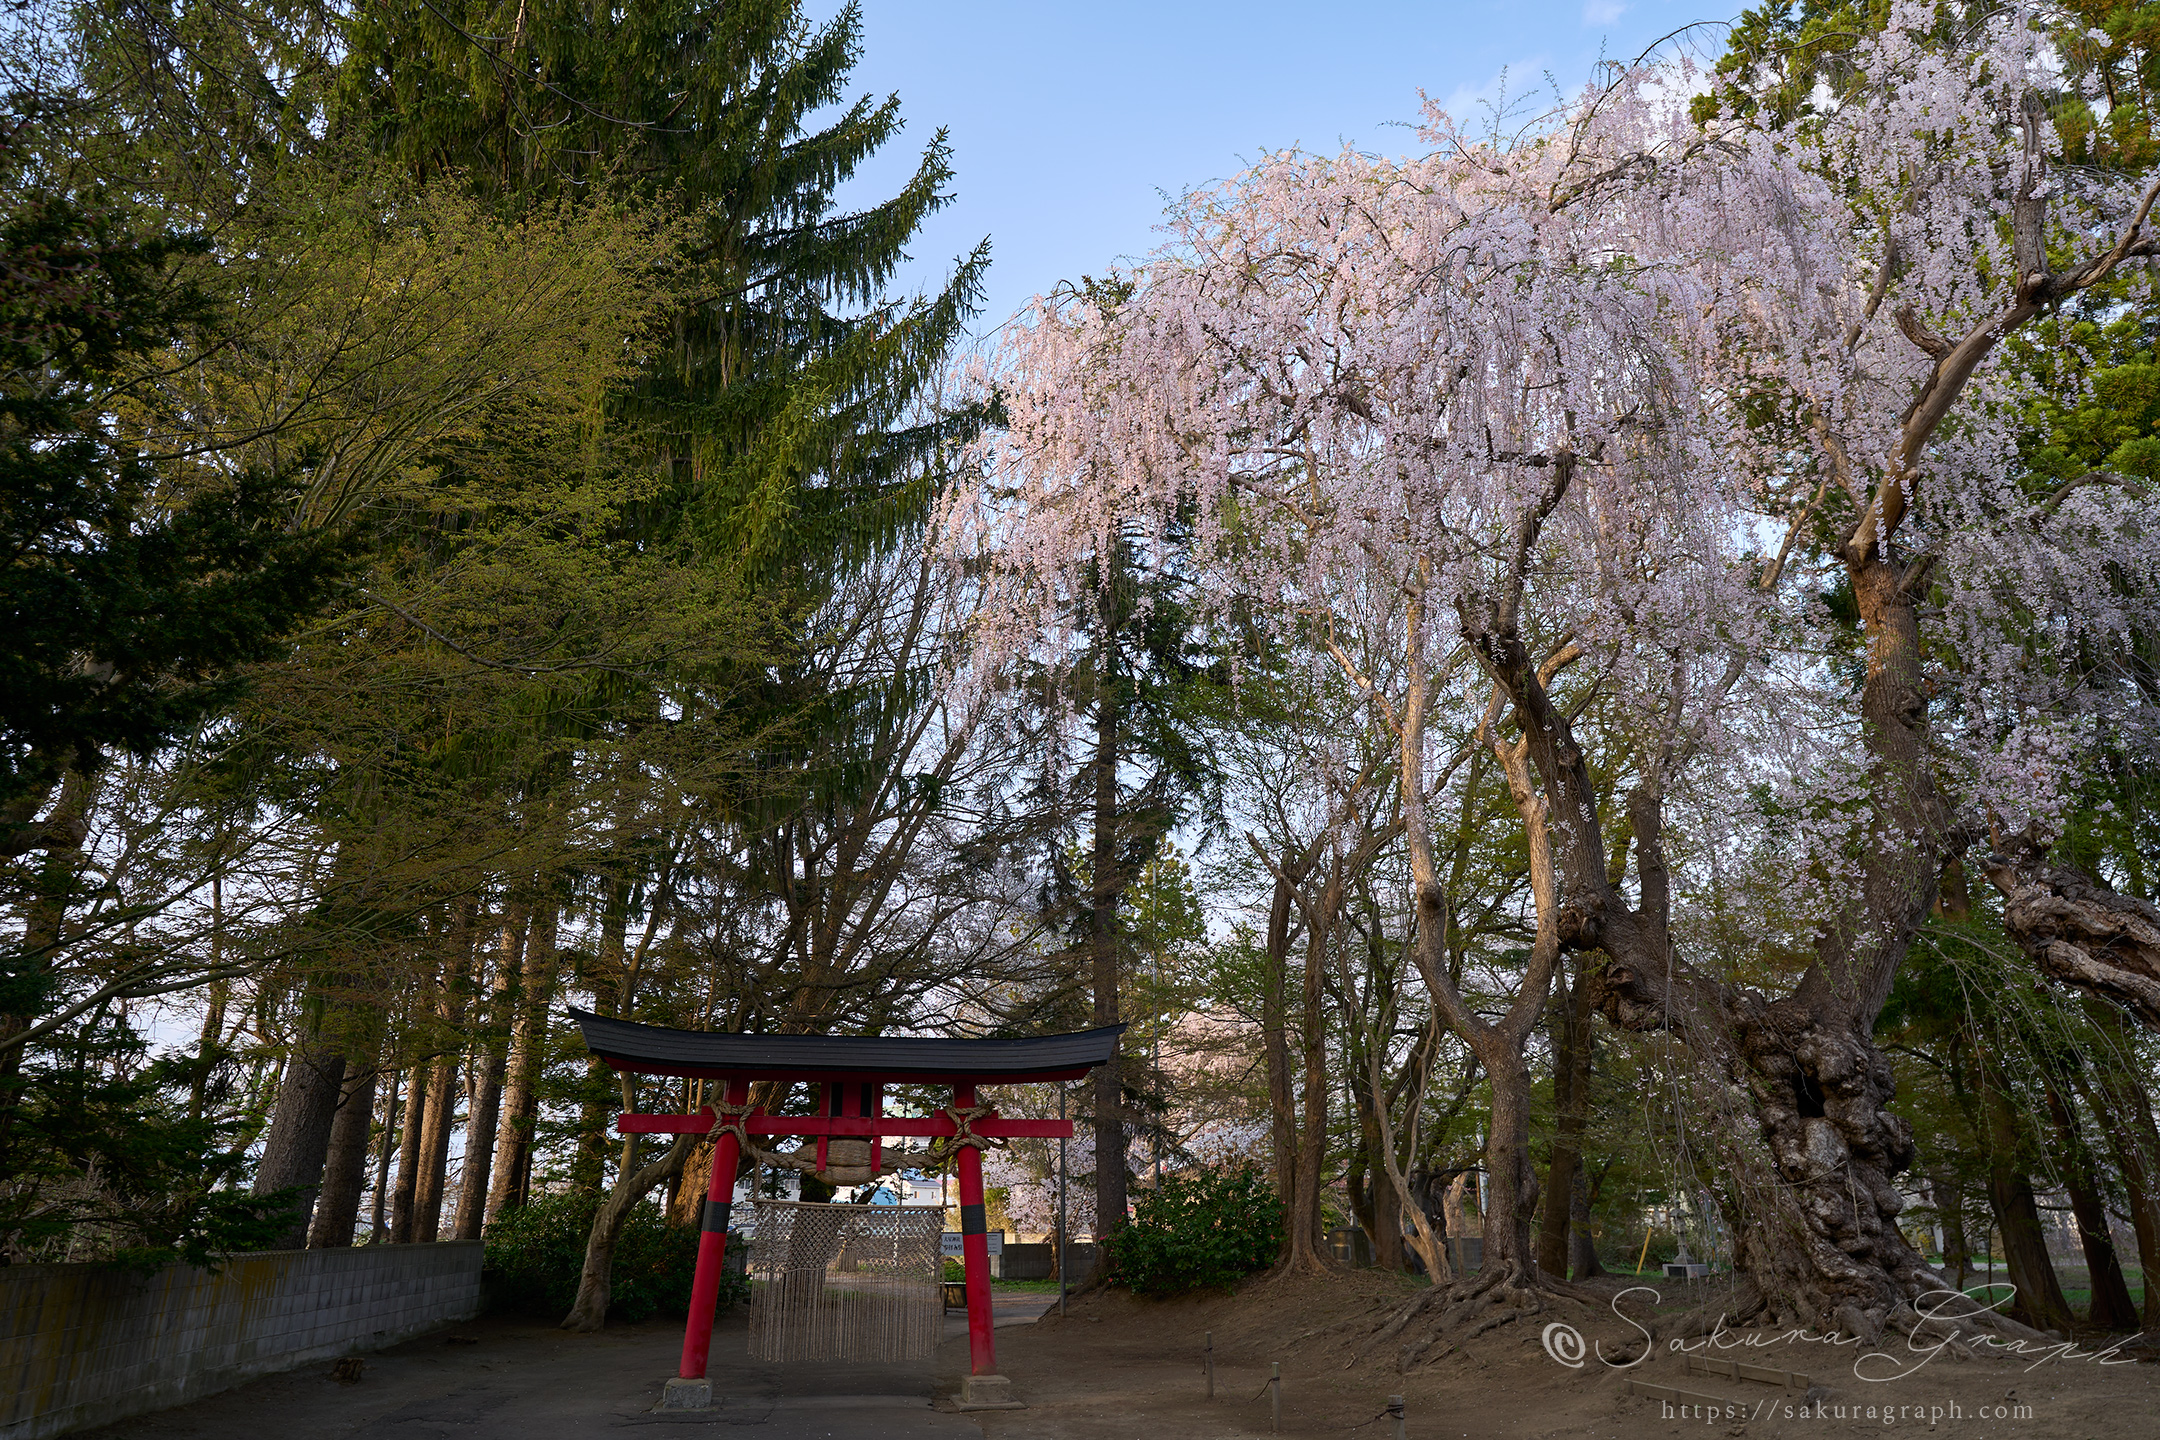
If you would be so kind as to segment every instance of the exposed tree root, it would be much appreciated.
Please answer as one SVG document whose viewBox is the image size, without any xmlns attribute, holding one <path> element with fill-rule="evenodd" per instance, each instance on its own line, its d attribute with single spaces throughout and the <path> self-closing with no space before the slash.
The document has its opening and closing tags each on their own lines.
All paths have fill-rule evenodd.
<svg viewBox="0 0 2160 1440">
<path fill-rule="evenodd" d="M 1465 1341 L 1526 1318 L 1546 1313 L 1556 1298 L 1593 1305 L 1605 1298 L 1584 1288 L 1545 1277 L 1531 1268 L 1510 1264 L 1449 1285 L 1431 1287 L 1396 1309 L 1352 1355 L 1345 1368 L 1362 1362 L 1409 1331 L 1413 1336 L 1398 1348 L 1397 1369 L 1405 1371 L 1422 1362 L 1440 1343 Z"/>
</svg>

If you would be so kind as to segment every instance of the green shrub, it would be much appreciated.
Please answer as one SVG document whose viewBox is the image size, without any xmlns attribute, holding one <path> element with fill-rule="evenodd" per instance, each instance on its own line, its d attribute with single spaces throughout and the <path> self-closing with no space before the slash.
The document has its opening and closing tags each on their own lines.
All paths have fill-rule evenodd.
<svg viewBox="0 0 2160 1440">
<path fill-rule="evenodd" d="M 597 1195 L 571 1192 L 544 1197 L 503 1215 L 485 1229 L 485 1277 L 492 1309 L 554 1320 L 567 1313 L 575 1301 L 588 1236 L 599 1205 Z M 648 1202 L 633 1209 L 625 1222 L 614 1256 L 608 1319 L 632 1323 L 656 1316 L 682 1316 L 687 1313 L 699 1240 L 697 1228 L 670 1224 L 660 1206 Z M 723 1275 L 721 1307 L 747 1295 L 748 1282 L 738 1274 Z"/>
<path fill-rule="evenodd" d="M 1246 1275 L 1276 1262 L 1284 1236 L 1282 1205 L 1256 1170 L 1246 1168 L 1227 1171 L 1199 1171 L 1167 1177 L 1159 1188 L 1138 1198 L 1132 1219 L 1112 1243 L 1117 1276 L 1139 1295 L 1169 1295 L 1197 1289 L 1227 1288 Z"/>
</svg>

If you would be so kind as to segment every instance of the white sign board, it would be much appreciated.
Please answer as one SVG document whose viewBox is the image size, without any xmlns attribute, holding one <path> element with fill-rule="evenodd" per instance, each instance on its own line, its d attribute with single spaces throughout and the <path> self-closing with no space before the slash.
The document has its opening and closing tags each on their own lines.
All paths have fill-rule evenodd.
<svg viewBox="0 0 2160 1440">
<path fill-rule="evenodd" d="M 947 1258 L 963 1258 L 963 1232 L 946 1231 L 941 1234 L 941 1254 Z M 998 1255 L 1002 1254 L 1004 1231 L 991 1231 L 986 1234 L 989 1255 Z"/>
</svg>

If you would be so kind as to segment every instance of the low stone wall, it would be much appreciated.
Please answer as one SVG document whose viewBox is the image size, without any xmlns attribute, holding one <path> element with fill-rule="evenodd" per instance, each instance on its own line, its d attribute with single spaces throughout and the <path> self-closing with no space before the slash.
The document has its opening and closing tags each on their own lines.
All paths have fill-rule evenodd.
<svg viewBox="0 0 2160 1440">
<path fill-rule="evenodd" d="M 997 1276 L 1003 1279 L 1030 1280 L 1054 1278 L 1056 1269 L 1055 1246 L 1049 1243 L 1024 1244 L 1008 1242 L 1004 1245 Z M 1092 1243 L 1068 1243 L 1065 1257 L 1071 1285 L 1083 1283 L 1094 1267 L 1096 1248 Z"/>
<path fill-rule="evenodd" d="M 183 1265 L 135 1275 L 93 1265 L 0 1266 L 0 1440 L 36 1440 L 193 1400 L 263 1374 L 383 1347 L 479 1313 L 483 1246 L 477 1241 L 258 1253 L 233 1257 L 215 1273 Z"/>
</svg>

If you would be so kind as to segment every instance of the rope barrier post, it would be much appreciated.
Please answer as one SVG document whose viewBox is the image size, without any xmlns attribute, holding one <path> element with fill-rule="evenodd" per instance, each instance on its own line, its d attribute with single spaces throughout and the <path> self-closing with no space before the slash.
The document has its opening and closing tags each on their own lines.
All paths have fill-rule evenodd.
<svg viewBox="0 0 2160 1440">
<path fill-rule="evenodd" d="M 1282 1427 L 1282 1395 L 1281 1366 L 1279 1362 L 1273 1362 L 1271 1366 L 1269 1386 L 1271 1393 L 1272 1417 L 1272 1431 L 1279 1433 Z"/>
<path fill-rule="evenodd" d="M 713 1323 L 723 1274 L 730 1210 L 743 1136 L 742 1120 L 747 1112 L 748 1081 L 730 1080 L 724 1103 L 714 1108 L 712 1167 L 707 1197 L 702 1208 L 698 1251 L 678 1377 L 669 1382 L 662 1401 L 664 1408 L 704 1408 L 710 1405 L 710 1385 L 706 1376 Z"/>
<path fill-rule="evenodd" d="M 1392 1430 L 1393 1440 L 1406 1440 L 1406 1422 L 1403 1395 L 1390 1395 L 1388 1399 L 1386 1414 L 1392 1419 Z"/>
<path fill-rule="evenodd" d="M 1205 1336 L 1204 1352 L 1205 1358 L 1206 1388 L 1206 1399 L 1212 1401 L 1215 1389 L 1215 1373 L 1212 1349 L 1212 1331 L 1206 1331 Z"/>
</svg>

